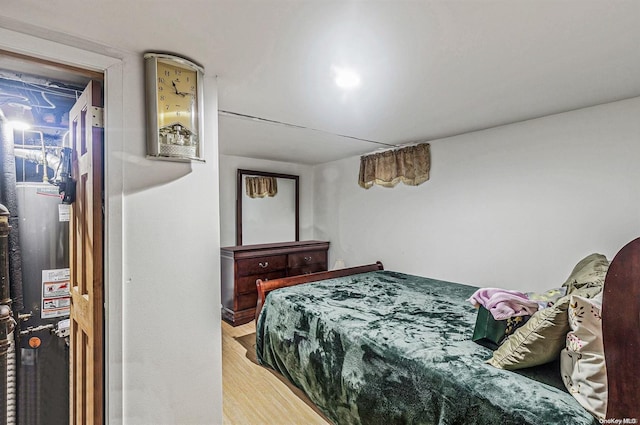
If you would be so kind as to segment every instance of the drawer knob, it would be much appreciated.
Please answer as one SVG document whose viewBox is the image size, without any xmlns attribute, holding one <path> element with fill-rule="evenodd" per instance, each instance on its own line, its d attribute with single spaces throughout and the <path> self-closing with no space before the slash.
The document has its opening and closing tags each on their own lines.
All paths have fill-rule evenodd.
<svg viewBox="0 0 640 425">
<path fill-rule="evenodd" d="M 267 268 L 269 264 L 269 262 L 260 262 L 258 263 L 261 268 Z"/>
<path fill-rule="evenodd" d="M 311 262 L 312 258 L 311 256 L 307 257 L 305 256 L 304 258 L 305 262 Z"/>
</svg>

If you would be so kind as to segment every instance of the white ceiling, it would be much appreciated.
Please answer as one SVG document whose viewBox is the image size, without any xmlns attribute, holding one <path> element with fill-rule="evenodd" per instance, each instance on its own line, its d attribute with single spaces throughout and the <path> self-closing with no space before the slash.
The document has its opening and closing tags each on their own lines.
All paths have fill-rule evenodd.
<svg viewBox="0 0 640 425">
<path fill-rule="evenodd" d="M 3 0 L 4 23 L 19 21 L 128 52 L 171 51 L 192 58 L 218 77 L 220 120 L 220 153 L 313 164 L 374 151 L 380 147 L 435 139 L 640 95 L 640 1 L 592 0 L 335 1 L 311 0 L 302 1 L 126 0 L 94 1 L 80 0 Z M 358 89 L 345 93 L 332 82 L 332 66 L 349 66 L 361 72 L 362 85 Z M 234 113 L 262 119 L 240 118 Z"/>
</svg>

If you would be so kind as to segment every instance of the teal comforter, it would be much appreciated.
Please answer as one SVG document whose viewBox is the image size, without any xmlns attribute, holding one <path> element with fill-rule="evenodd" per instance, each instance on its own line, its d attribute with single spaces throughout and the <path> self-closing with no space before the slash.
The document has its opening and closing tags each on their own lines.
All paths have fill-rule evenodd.
<svg viewBox="0 0 640 425">
<path fill-rule="evenodd" d="M 518 373 L 497 369 L 485 363 L 492 352 L 470 341 L 477 311 L 465 300 L 478 288 L 389 271 L 377 271 L 358 275 L 322 281 L 276 290 L 269 294 L 257 324 L 257 356 L 260 363 L 279 372 L 300 389 L 336 424 L 591 424 L 598 423 L 564 390 L 557 365 L 531 369 Z"/>
</svg>

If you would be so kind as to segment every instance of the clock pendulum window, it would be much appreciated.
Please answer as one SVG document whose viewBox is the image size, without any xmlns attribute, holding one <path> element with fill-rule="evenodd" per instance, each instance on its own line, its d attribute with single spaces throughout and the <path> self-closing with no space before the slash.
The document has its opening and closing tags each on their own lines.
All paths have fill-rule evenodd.
<svg viewBox="0 0 640 425">
<path fill-rule="evenodd" d="M 184 59 L 170 55 L 147 53 L 145 57 L 147 68 L 147 97 L 149 105 L 148 115 L 149 127 L 148 156 L 161 159 L 194 160 L 201 160 L 202 154 L 201 143 L 202 107 L 201 90 L 202 68 Z"/>
</svg>

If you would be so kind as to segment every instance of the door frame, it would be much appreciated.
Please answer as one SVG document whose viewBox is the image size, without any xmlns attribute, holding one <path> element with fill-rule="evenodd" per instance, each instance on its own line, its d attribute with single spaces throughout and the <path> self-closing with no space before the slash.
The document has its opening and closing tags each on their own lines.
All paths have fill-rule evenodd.
<svg viewBox="0 0 640 425">
<path fill-rule="evenodd" d="M 124 85 L 124 65 L 125 53 L 118 57 L 105 46 L 98 45 L 64 34 L 50 31 L 6 18 L 0 18 L 0 49 L 50 61 L 104 73 L 104 197 L 105 218 L 104 223 L 104 347 L 105 370 L 104 374 L 105 416 L 106 423 L 117 425 L 123 423 L 123 331 L 123 294 L 122 290 L 123 274 L 123 258 L 122 254 L 123 238 L 122 210 L 124 193 L 122 160 L 116 155 L 124 151 L 124 103 L 123 99 Z M 70 45 L 83 46 L 85 50 Z"/>
</svg>

